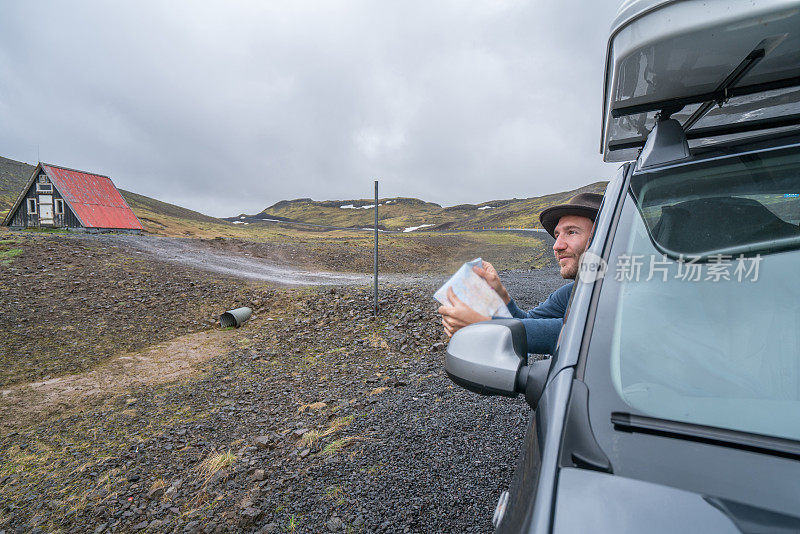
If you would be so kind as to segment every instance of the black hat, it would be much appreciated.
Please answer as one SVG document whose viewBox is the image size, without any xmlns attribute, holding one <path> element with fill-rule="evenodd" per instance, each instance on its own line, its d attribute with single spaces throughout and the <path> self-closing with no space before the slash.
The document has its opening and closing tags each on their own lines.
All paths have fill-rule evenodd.
<svg viewBox="0 0 800 534">
<path fill-rule="evenodd" d="M 539 218 L 542 225 L 549 234 L 554 237 L 554 231 L 560 218 L 566 215 L 575 215 L 585 217 L 595 221 L 598 212 L 603 198 L 603 194 L 591 193 L 580 193 L 569 200 L 568 203 L 549 207 L 540 213 Z"/>
</svg>

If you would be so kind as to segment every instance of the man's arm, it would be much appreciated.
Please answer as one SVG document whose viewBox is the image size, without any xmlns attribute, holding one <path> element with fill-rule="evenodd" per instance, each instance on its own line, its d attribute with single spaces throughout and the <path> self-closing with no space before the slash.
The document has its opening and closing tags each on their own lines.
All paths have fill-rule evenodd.
<svg viewBox="0 0 800 534">
<path fill-rule="evenodd" d="M 524 318 L 520 319 L 525 328 L 528 347 L 528 352 L 538 354 L 552 354 L 555 349 L 560 331 L 563 324 L 563 317 L 557 318 Z M 453 294 L 447 294 L 453 306 L 441 306 L 438 311 L 442 316 L 442 322 L 448 336 L 452 336 L 457 330 L 474 323 L 489 320 L 490 317 L 481 315 L 470 308 Z"/>
<path fill-rule="evenodd" d="M 574 283 L 571 282 L 553 292 L 542 304 L 527 312 L 522 311 L 512 299 L 507 305 L 510 312 L 515 318 L 519 318 L 525 327 L 529 353 L 540 354 L 548 354 L 552 355 L 555 350 Z"/>
<path fill-rule="evenodd" d="M 512 317 L 519 319 L 556 319 L 561 321 L 564 317 L 571 292 L 574 283 L 567 284 L 553 292 L 546 301 L 528 312 L 521 310 L 512 299 L 501 282 L 495 269 L 491 263 L 484 261 L 481 267 L 473 267 L 474 272 L 485 279 L 506 304 Z M 448 306 L 444 305 L 437 310 L 442 316 L 442 322 L 447 335 L 451 336 L 459 329 L 474 323 L 491 319 L 490 317 L 477 313 L 457 298 L 450 287 L 448 291 L 448 298 L 452 304 Z M 555 336 L 557 338 L 559 326 Z M 548 331 L 555 327 L 550 326 Z M 536 352 L 545 354 L 549 352 Z"/>
<path fill-rule="evenodd" d="M 521 321 L 525 327 L 528 346 L 528 352 L 538 354 L 552 354 L 555 349 L 560 331 L 563 324 L 563 312 L 561 317 L 543 318 L 536 318 L 522 317 Z M 448 306 L 444 305 L 437 310 L 442 316 L 442 322 L 448 336 L 452 336 L 459 329 L 474 323 L 491 319 L 476 312 L 457 298 L 450 287 L 448 291 L 448 298 L 453 305 Z M 570 286 L 566 292 L 566 298 L 568 303 Z M 553 305 L 557 306 L 562 299 L 557 299 Z"/>
<path fill-rule="evenodd" d="M 542 303 L 533 309 L 526 312 L 520 309 L 512 299 L 507 305 L 510 313 L 513 317 L 523 319 L 539 319 L 562 318 L 564 317 L 574 283 L 570 282 L 555 291 Z"/>
<path fill-rule="evenodd" d="M 510 295 L 500 280 L 498 273 L 491 263 L 483 261 L 481 267 L 473 267 L 473 271 L 484 279 L 501 298 L 507 306 L 509 311 L 514 318 L 559 318 L 564 316 L 572 288 L 573 283 L 568 284 L 558 289 L 551 294 L 546 301 L 535 308 L 527 312 L 520 309 Z"/>
<path fill-rule="evenodd" d="M 557 343 L 559 334 L 563 325 L 563 318 L 540 318 L 538 319 L 521 319 L 526 331 L 527 341 L 528 345 L 527 349 L 529 353 L 538 354 L 548 354 L 552 355 L 555 350 Z"/>
</svg>

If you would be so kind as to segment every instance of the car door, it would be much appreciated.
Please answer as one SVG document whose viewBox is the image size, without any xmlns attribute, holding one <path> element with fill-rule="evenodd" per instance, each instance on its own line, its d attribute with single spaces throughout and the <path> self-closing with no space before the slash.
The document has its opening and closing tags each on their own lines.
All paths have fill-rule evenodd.
<svg viewBox="0 0 800 534">
<path fill-rule="evenodd" d="M 591 305 L 597 281 L 605 272 L 605 264 L 602 259 L 608 248 L 625 186 L 626 177 L 630 169 L 630 163 L 621 166 L 614 180 L 609 183 L 596 221 L 592 239 L 581 265 L 582 274 L 575 285 L 555 354 L 552 358 L 546 387 L 534 410 L 530 414 L 528 426 L 518 462 L 509 490 L 505 508 L 495 532 L 541 532 L 549 530 L 558 471 L 563 430 L 570 398 L 575 367 L 591 326 L 594 310 Z"/>
</svg>

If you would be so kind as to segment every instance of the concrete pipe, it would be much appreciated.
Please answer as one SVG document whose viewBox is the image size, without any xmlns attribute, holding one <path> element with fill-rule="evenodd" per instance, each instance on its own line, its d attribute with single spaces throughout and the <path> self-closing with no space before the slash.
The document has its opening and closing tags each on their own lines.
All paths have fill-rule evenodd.
<svg viewBox="0 0 800 534">
<path fill-rule="evenodd" d="M 220 317 L 220 326 L 224 328 L 233 326 L 238 328 L 246 322 L 251 317 L 252 309 L 248 307 L 243 307 L 231 310 L 230 310 L 223 313 Z"/>
</svg>

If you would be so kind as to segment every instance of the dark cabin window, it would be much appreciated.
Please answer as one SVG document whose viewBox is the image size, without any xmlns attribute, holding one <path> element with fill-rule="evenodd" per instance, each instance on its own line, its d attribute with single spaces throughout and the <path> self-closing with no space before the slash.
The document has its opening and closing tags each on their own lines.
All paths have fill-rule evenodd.
<svg viewBox="0 0 800 534">
<path fill-rule="evenodd" d="M 40 174 L 38 177 L 36 192 L 45 192 L 47 193 L 52 192 L 53 188 L 46 174 Z"/>
<path fill-rule="evenodd" d="M 28 198 L 30 199 L 27 199 L 28 205 L 28 213 L 31 214 L 36 214 L 37 212 L 37 206 L 36 199 L 32 198 Z"/>
<path fill-rule="evenodd" d="M 64 214 L 64 203 L 63 199 L 55 199 L 54 203 L 55 214 L 60 215 Z"/>
</svg>

